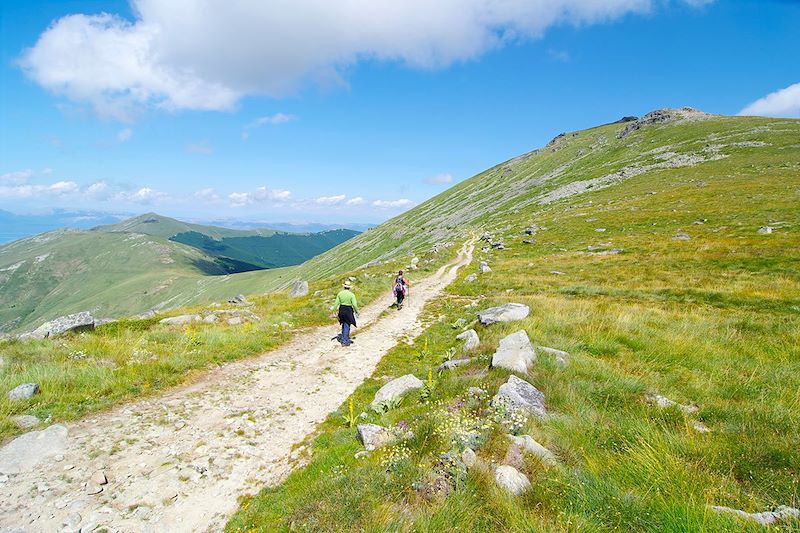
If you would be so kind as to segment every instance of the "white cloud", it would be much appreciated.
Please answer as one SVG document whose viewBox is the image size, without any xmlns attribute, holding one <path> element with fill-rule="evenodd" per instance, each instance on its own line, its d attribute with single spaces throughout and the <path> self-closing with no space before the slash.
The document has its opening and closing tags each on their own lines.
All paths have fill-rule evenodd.
<svg viewBox="0 0 800 533">
<path fill-rule="evenodd" d="M 204 188 L 194 193 L 194 197 L 200 201 L 209 202 L 214 202 L 220 199 L 220 196 L 216 192 L 214 188 Z"/>
<path fill-rule="evenodd" d="M 258 203 L 262 203 L 270 201 L 278 205 L 291 199 L 291 192 L 284 189 L 272 189 L 262 186 L 251 192 L 235 192 L 228 195 L 231 207 L 241 207 Z"/>
<path fill-rule="evenodd" d="M 131 193 L 121 193 L 116 197 L 120 200 L 133 203 L 146 204 L 154 203 L 152 202 L 165 199 L 169 196 L 164 193 L 153 189 L 149 187 L 142 187 Z"/>
<path fill-rule="evenodd" d="M 434 185 L 451 183 L 453 180 L 453 175 L 444 173 L 440 174 L 426 178 L 424 179 L 425 183 Z"/>
<path fill-rule="evenodd" d="M 372 202 L 372 206 L 384 209 L 405 209 L 413 206 L 414 202 L 408 199 L 399 199 L 397 200 L 376 200 Z"/>
<path fill-rule="evenodd" d="M 800 118 L 800 82 L 772 93 L 750 104 L 740 111 L 738 115 L 753 116 L 762 116 L 792 118 Z"/>
<path fill-rule="evenodd" d="M 366 202 L 364 198 L 359 196 L 360 197 L 355 197 L 350 199 L 346 201 L 346 205 L 351 206 L 357 206 L 362 205 Z"/>
<path fill-rule="evenodd" d="M 126 142 L 131 139 L 131 138 L 133 134 L 133 130 L 130 128 L 127 128 L 120 130 L 117 135 L 117 138 L 120 143 L 122 143 Z"/>
<path fill-rule="evenodd" d="M 59 181 L 54 183 L 45 185 L 39 184 L 31 184 L 23 183 L 4 185 L 0 184 L 0 198 L 32 198 L 46 196 L 63 196 L 75 194 L 79 191 L 79 186 L 73 181 Z"/>
<path fill-rule="evenodd" d="M 100 180 L 102 181 L 95 182 L 89 185 L 84 191 L 87 196 L 91 198 L 98 199 L 104 199 L 108 197 L 110 193 L 109 188 L 107 182 Z"/>
<path fill-rule="evenodd" d="M 164 109 L 231 110 L 244 95 L 284 96 L 308 82 L 341 83 L 341 71 L 361 60 L 395 61 L 417 68 L 442 68 L 456 62 L 469 60 L 508 43 L 541 37 L 547 29 L 557 24 L 586 25 L 614 20 L 631 13 L 647 13 L 662 3 L 656 0 L 436 0 L 376 0 L 368 2 L 332 2 L 328 0 L 236 0 L 131 0 L 134 22 L 112 15 L 69 15 L 55 21 L 23 55 L 19 63 L 29 77 L 47 89 L 75 101 L 90 104 L 98 114 L 127 120 L 136 108 L 147 106 Z M 689 5 L 702 6 L 709 0 L 681 0 Z"/>
<path fill-rule="evenodd" d="M 0 175 L 0 185 L 21 185 L 27 183 L 30 178 L 34 175 L 33 171 L 29 169 L 25 170 L 10 172 Z"/>
<path fill-rule="evenodd" d="M 321 205 L 330 206 L 342 204 L 346 199 L 346 195 L 342 194 L 343 195 L 327 196 L 317 197 L 314 201 L 316 204 Z"/>
<path fill-rule="evenodd" d="M 296 117 L 292 115 L 281 113 L 275 113 L 277 114 L 266 116 L 260 117 L 255 120 L 246 126 L 246 128 L 256 128 L 265 125 L 278 125 L 286 123 L 293 121 Z"/>
</svg>

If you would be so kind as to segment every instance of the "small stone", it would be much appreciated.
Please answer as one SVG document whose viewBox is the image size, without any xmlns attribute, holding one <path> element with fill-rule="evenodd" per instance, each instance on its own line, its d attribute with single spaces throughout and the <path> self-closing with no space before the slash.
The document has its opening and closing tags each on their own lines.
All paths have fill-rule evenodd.
<svg viewBox="0 0 800 533">
<path fill-rule="evenodd" d="M 182 428 L 186 427 L 187 423 L 185 421 L 181 420 L 175 422 L 174 427 L 178 430 L 182 429 Z"/>
<path fill-rule="evenodd" d="M 103 491 L 103 487 L 97 484 L 93 483 L 88 483 L 86 487 L 86 494 L 89 495 L 95 495 L 100 493 Z"/>
<path fill-rule="evenodd" d="M 232 317 L 227 320 L 227 324 L 230 325 L 238 325 L 242 324 L 242 318 L 237 316 L 236 317 Z"/>
<path fill-rule="evenodd" d="M 463 358 L 461 359 L 454 359 L 446 361 L 440 365 L 439 364 L 438 370 L 442 371 L 443 370 L 451 370 L 459 366 L 467 364 L 471 361 L 471 358 Z"/>
<path fill-rule="evenodd" d="M 758 234 L 765 235 L 772 234 L 773 232 L 773 228 L 769 226 L 763 226 L 758 230 Z"/>
<path fill-rule="evenodd" d="M 561 271 L 555 270 L 549 272 L 553 275 L 565 275 L 565 273 Z"/>
<path fill-rule="evenodd" d="M 75 465 L 72 464 L 68 464 L 63 467 L 64 472 L 65 471 L 69 471 L 75 468 Z"/>
<path fill-rule="evenodd" d="M 103 471 L 96 471 L 90 478 L 91 483 L 98 485 L 104 485 L 108 483 L 106 475 Z"/>
<path fill-rule="evenodd" d="M 469 274 L 465 279 L 466 282 L 473 282 L 477 280 L 477 275 L 473 273 L 474 274 Z"/>
<path fill-rule="evenodd" d="M 22 384 L 9 391 L 7 395 L 9 400 L 13 401 L 30 399 L 32 397 L 40 391 L 40 386 L 36 383 L 25 383 L 27 384 Z"/>
<path fill-rule="evenodd" d="M 217 322 L 218 318 L 215 314 L 211 314 L 204 317 L 203 322 L 209 324 L 211 324 Z"/>
<path fill-rule="evenodd" d="M 372 451 L 386 445 L 392 441 L 392 436 L 388 429 L 374 424 L 357 425 L 357 436 L 359 440 L 364 446 L 367 451 Z"/>
<path fill-rule="evenodd" d="M 527 477 L 512 466 L 502 465 L 497 467 L 495 474 L 495 478 L 498 486 L 507 492 L 516 496 L 520 495 L 530 488 L 531 484 Z"/>
<path fill-rule="evenodd" d="M 480 345 L 480 340 L 477 333 L 474 329 L 469 329 L 456 336 L 457 340 L 465 340 L 462 350 L 466 352 L 470 351 L 476 348 Z"/>
<path fill-rule="evenodd" d="M 69 503 L 65 500 L 58 500 L 54 503 L 54 507 L 59 510 L 65 509 Z"/>
<path fill-rule="evenodd" d="M 519 436 L 509 435 L 509 439 L 516 445 L 526 452 L 536 456 L 546 465 L 553 465 L 557 464 L 556 456 L 549 450 L 528 435 Z"/>
<path fill-rule="evenodd" d="M 240 294 L 228 300 L 228 304 L 229 303 L 237 305 L 244 305 L 248 303 L 244 295 Z"/>
<path fill-rule="evenodd" d="M 461 457 L 462 461 L 468 469 L 473 467 L 477 463 L 478 459 L 476 453 L 471 448 L 467 448 L 462 452 Z"/>
<path fill-rule="evenodd" d="M 693 424 L 693 429 L 699 433 L 710 433 L 711 429 L 706 426 L 703 422 L 699 421 L 694 421 Z"/>
<path fill-rule="evenodd" d="M 541 353 L 545 353 L 551 355 L 555 358 L 556 362 L 559 366 L 566 366 L 569 360 L 570 355 L 568 352 L 544 346 L 536 346 L 537 352 Z"/>
<path fill-rule="evenodd" d="M 680 232 L 673 236 L 673 240 L 687 241 L 692 239 L 691 238 L 688 234 L 681 232 Z"/>
<path fill-rule="evenodd" d="M 355 459 L 359 459 L 367 457 L 369 454 L 370 453 L 366 450 L 362 450 L 355 453 L 354 456 Z"/>
<path fill-rule="evenodd" d="M 596 227 L 595 232 L 602 233 L 606 232 L 606 228 L 597 228 Z"/>
<path fill-rule="evenodd" d="M 72 513 L 63 521 L 63 525 L 72 529 L 78 528 L 82 520 L 82 516 L 77 513 Z"/>
</svg>

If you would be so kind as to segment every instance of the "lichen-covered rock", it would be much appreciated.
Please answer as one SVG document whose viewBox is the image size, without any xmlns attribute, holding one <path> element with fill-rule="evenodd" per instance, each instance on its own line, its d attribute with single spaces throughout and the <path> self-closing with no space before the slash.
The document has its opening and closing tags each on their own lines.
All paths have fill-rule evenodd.
<svg viewBox="0 0 800 533">
<path fill-rule="evenodd" d="M 501 340 L 497 349 L 492 358 L 492 367 L 499 367 L 523 374 L 527 374 L 530 366 L 536 360 L 536 354 L 527 334 L 523 329 L 506 337 Z"/>
<path fill-rule="evenodd" d="M 289 294 L 290 297 L 295 298 L 301 297 L 307 295 L 309 292 L 309 286 L 307 281 L 295 281 Z"/>
<path fill-rule="evenodd" d="M 39 392 L 40 389 L 38 384 L 34 383 L 28 383 L 26 384 L 22 384 L 9 391 L 7 395 L 8 399 L 14 401 L 21 400 L 25 400 L 29 399 Z"/>
<path fill-rule="evenodd" d="M 552 452 L 543 446 L 530 436 L 526 435 L 519 436 L 509 435 L 509 439 L 522 450 L 539 458 L 545 465 L 553 465 L 557 464 L 557 458 Z"/>
<path fill-rule="evenodd" d="M 507 492 L 513 495 L 518 496 L 530 488 L 531 484 L 527 477 L 512 466 L 506 465 L 497 466 L 495 473 L 495 478 L 498 486 Z"/>
<path fill-rule="evenodd" d="M 378 390 L 371 404 L 372 409 L 384 402 L 394 400 L 403 396 L 412 390 L 423 388 L 424 383 L 413 375 L 409 374 L 393 380 L 387 383 Z"/>
<path fill-rule="evenodd" d="M 540 419 L 546 417 L 546 410 L 543 393 L 526 381 L 512 374 L 506 383 L 501 386 L 492 401 L 494 402 L 504 397 L 512 407 L 521 409 L 534 416 Z"/>
<path fill-rule="evenodd" d="M 489 325 L 500 322 L 507 322 L 521 320 L 527 317 L 530 312 L 529 306 L 517 303 L 510 303 L 499 306 L 490 308 L 478 313 L 478 318 L 481 323 L 485 325 Z"/>
<path fill-rule="evenodd" d="M 480 343 L 479 337 L 477 333 L 474 329 L 470 329 L 456 336 L 456 340 L 464 340 L 463 352 L 468 352 L 478 347 Z"/>
<path fill-rule="evenodd" d="M 373 451 L 390 443 L 393 438 L 390 432 L 387 428 L 374 424 L 363 424 L 357 426 L 357 435 L 358 439 L 364 446 L 366 450 Z"/>
</svg>

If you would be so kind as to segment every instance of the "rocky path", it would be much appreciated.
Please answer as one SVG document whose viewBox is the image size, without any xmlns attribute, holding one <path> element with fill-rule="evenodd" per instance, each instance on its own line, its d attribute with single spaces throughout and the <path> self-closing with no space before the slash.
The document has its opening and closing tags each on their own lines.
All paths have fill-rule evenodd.
<svg viewBox="0 0 800 533">
<path fill-rule="evenodd" d="M 281 481 L 302 456 L 303 448 L 294 448 L 371 373 L 382 356 L 399 342 L 412 339 L 423 330 L 419 316 L 423 306 L 455 278 L 458 269 L 472 261 L 473 244 L 465 244 L 456 260 L 428 278 L 416 282 L 403 310 L 382 315 L 391 302 L 389 293 L 361 312 L 362 327 L 355 331 L 358 340 L 347 349 L 330 340 L 338 328 L 329 325 L 298 336 L 288 344 L 258 358 L 231 364 L 209 373 L 201 381 L 154 398 L 139 401 L 67 426 L 66 431 L 53 425 L 43 437 L 55 443 L 59 432 L 67 432 L 61 449 L 50 449 L 51 456 L 17 474 L 0 475 L 0 531 L 50 532 L 59 531 L 92 531 L 104 526 L 110 532 L 219 531 L 236 508 L 238 496 Z"/>
</svg>

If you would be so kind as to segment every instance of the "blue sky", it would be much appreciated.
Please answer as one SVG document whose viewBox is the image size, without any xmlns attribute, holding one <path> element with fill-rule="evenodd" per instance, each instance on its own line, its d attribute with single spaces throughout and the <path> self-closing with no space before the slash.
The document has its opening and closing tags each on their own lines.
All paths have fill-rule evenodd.
<svg viewBox="0 0 800 533">
<path fill-rule="evenodd" d="M 584 128 L 662 107 L 690 105 L 712 113 L 800 117 L 799 52 L 800 2 L 784 0 L 579 0 L 527 1 L 445 0 L 435 3 L 416 1 L 339 4 L 322 0 L 224 2 L 220 0 L 50 1 L 0 1 L 0 209 L 24 212 L 60 207 L 136 213 L 150 211 L 186 218 L 277 221 L 380 222 L 497 163 L 542 145 L 559 132 Z"/>
</svg>

